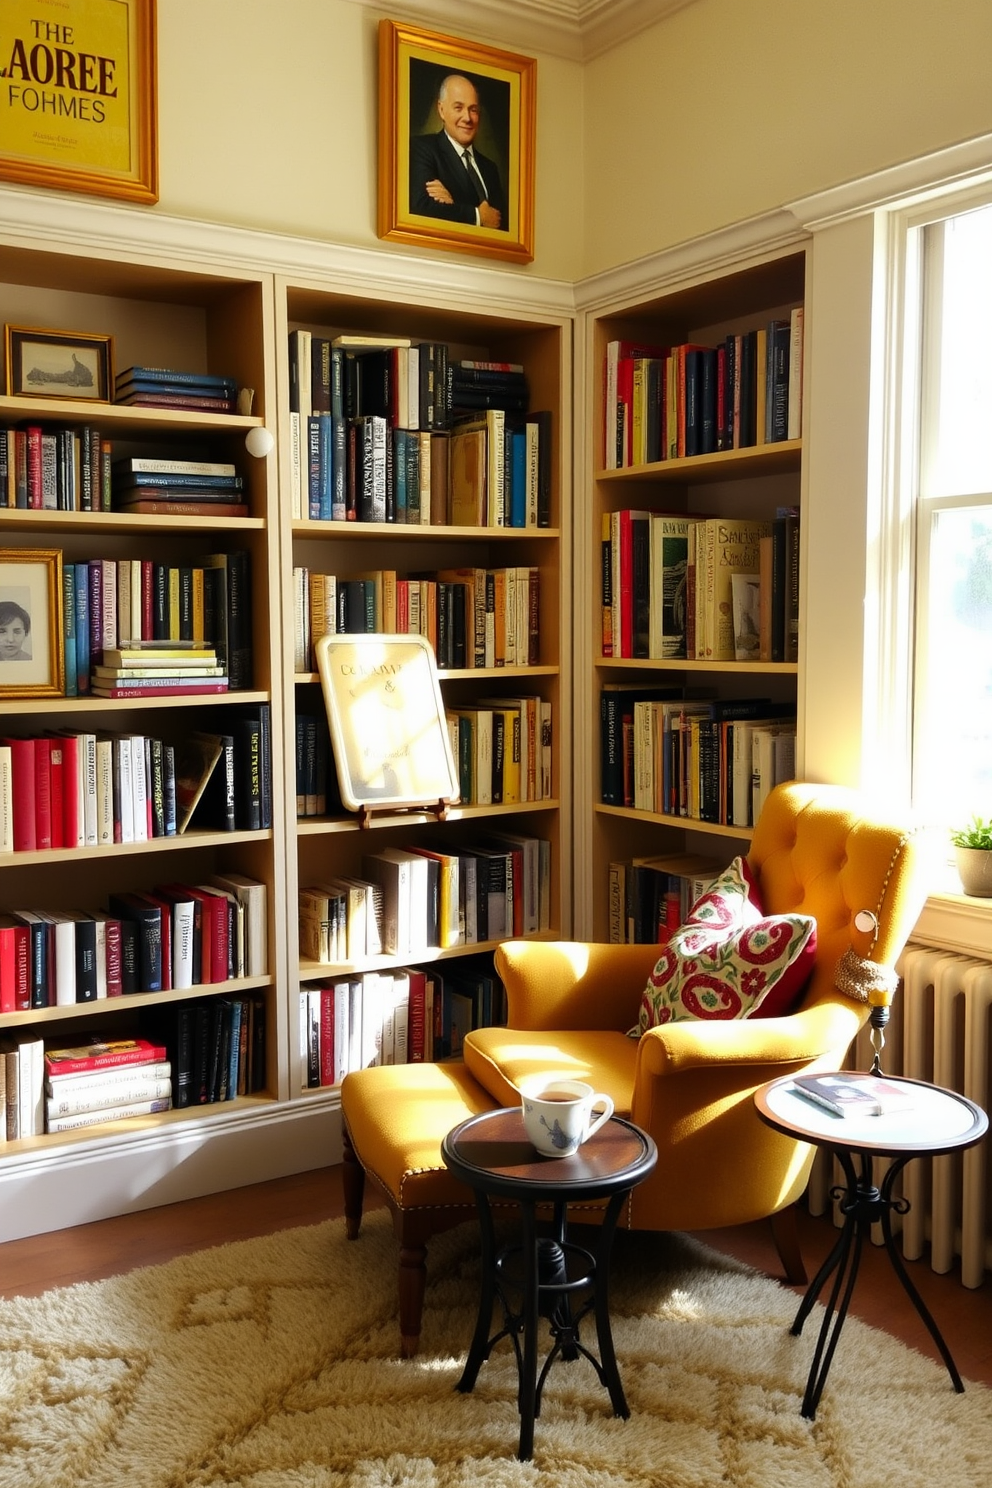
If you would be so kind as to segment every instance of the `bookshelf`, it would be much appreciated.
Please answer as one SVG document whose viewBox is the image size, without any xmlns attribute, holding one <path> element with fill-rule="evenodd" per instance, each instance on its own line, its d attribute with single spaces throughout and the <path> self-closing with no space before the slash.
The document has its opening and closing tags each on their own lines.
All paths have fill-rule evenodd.
<svg viewBox="0 0 992 1488">
<path fill-rule="evenodd" d="M 129 252 L 106 244 L 53 251 L 51 238 L 13 234 L 0 241 L 0 321 L 15 326 L 113 336 L 115 369 L 138 365 L 226 375 L 255 392 L 250 414 L 116 405 L 71 398 L 0 396 L 0 427 L 98 428 L 116 458 L 149 456 L 231 462 L 243 476 L 249 516 L 143 515 L 114 511 L 42 510 L 0 506 L 0 547 L 13 554 L 42 547 L 60 549 L 66 566 L 101 559 L 199 569 L 214 554 L 248 553 L 251 574 L 248 602 L 252 663 L 246 685 L 221 695 L 106 698 L 91 696 L 0 697 L 2 734 L 28 738 L 52 732 L 135 735 L 176 745 L 193 729 L 225 730 L 244 708 L 279 710 L 283 684 L 281 655 L 268 618 L 279 606 L 279 511 L 275 460 L 253 459 L 245 449 L 246 434 L 274 417 L 268 358 L 271 341 L 271 274 L 222 266 L 192 267 L 188 257 Z M 0 1041 L 23 1032 L 60 1045 L 143 1034 L 148 1014 L 195 1002 L 217 1007 L 222 999 L 249 997 L 265 1031 L 253 1090 L 223 1103 L 192 1106 L 79 1131 L 26 1136 L 0 1144 L 0 1172 L 15 1192 L 31 1172 L 58 1166 L 66 1154 L 131 1141 L 184 1141 L 184 1127 L 196 1146 L 212 1122 L 252 1121 L 287 1098 L 285 936 L 276 908 L 284 899 L 285 800 L 274 791 L 270 827 L 229 832 L 192 828 L 183 835 L 0 854 L 0 907 L 4 913 L 26 909 L 53 911 L 105 909 L 110 896 L 173 882 L 201 884 L 224 872 L 244 874 L 266 886 L 268 963 L 264 973 L 220 979 L 180 990 L 151 991 L 145 986 L 123 997 L 0 1013 Z M 282 777 L 281 731 L 272 730 L 272 778 Z M 27 1233 L 35 1219 L 12 1215 L 11 1225 Z M 78 1210 L 69 1202 L 63 1223 L 78 1222 Z"/>
<path fill-rule="evenodd" d="M 496 830 L 539 838 L 550 846 L 546 935 L 566 934 L 570 923 L 571 704 L 569 635 L 571 550 L 569 488 L 571 325 L 568 317 L 501 307 L 452 308 L 450 295 L 344 292 L 333 283 L 310 278 L 276 278 L 279 418 L 283 500 L 291 493 L 289 334 L 307 330 L 315 337 L 394 336 L 447 345 L 449 357 L 523 364 L 528 378 L 531 410 L 552 410 L 550 525 L 532 528 L 316 520 L 301 516 L 283 522 L 282 582 L 284 642 L 282 664 L 292 683 L 284 720 L 285 797 L 295 802 L 295 713 L 323 714 L 318 677 L 308 664 L 294 670 L 293 569 L 335 575 L 338 580 L 384 570 L 403 576 L 459 569 L 535 568 L 540 579 L 540 626 L 537 664 L 439 669 L 445 709 L 469 709 L 490 696 L 535 695 L 552 706 L 551 794 L 538 800 L 502 805 L 454 804 L 440 824 L 425 811 L 382 813 L 363 830 L 355 817 L 339 811 L 287 821 L 287 902 L 295 906 L 300 888 L 342 876 L 361 876 L 363 856 L 387 848 L 423 847 L 454 854 L 470 846 L 483 831 Z M 414 954 L 412 958 L 369 955 L 358 960 L 325 963 L 299 957 L 298 927 L 291 913 L 288 930 L 291 985 L 306 990 L 339 978 L 409 965 L 455 967 L 462 958 L 492 951 L 494 939 Z M 309 1093 L 298 1061 L 290 1072 L 292 1093 L 328 1099 L 327 1087 Z M 290 998 L 290 1047 L 300 1048 L 299 998 Z"/>
<path fill-rule="evenodd" d="M 685 656 L 666 659 L 603 654 L 603 546 L 610 533 L 609 517 L 623 510 L 768 522 L 782 509 L 800 510 L 802 481 L 801 425 L 774 442 L 761 442 L 695 454 L 623 463 L 623 445 L 618 456 L 607 454 L 608 346 L 616 341 L 663 349 L 685 344 L 718 348 L 730 338 L 785 320 L 805 301 L 805 248 L 796 245 L 777 254 L 743 262 L 716 275 L 641 287 L 624 298 L 587 306 L 585 349 L 588 372 L 586 459 L 589 497 L 582 516 L 587 555 L 577 569 L 586 575 L 588 621 L 576 638 L 576 689 L 580 707 L 598 722 L 604 689 L 637 691 L 670 686 L 705 692 L 725 704 L 767 697 L 778 710 L 797 708 L 801 691 L 800 660 L 691 659 Z M 657 789 L 650 809 L 627 798 L 604 803 L 602 781 L 604 740 L 598 732 L 594 748 L 576 761 L 576 845 L 591 866 L 575 902 L 578 934 L 599 940 L 610 939 L 610 863 L 673 853 L 698 853 L 723 861 L 747 847 L 751 829 L 732 820 L 700 820 L 697 805 L 661 811 Z M 802 738 L 796 737 L 796 771 L 801 774 Z"/>
</svg>

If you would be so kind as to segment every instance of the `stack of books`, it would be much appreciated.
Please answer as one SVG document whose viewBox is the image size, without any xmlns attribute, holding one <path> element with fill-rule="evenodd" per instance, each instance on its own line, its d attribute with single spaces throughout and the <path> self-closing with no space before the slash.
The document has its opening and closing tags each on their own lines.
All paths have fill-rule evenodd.
<svg viewBox="0 0 992 1488">
<path fill-rule="evenodd" d="M 523 366 L 515 363 L 459 360 L 448 361 L 446 371 L 446 401 L 449 414 L 454 417 L 487 408 L 499 408 L 507 411 L 526 412 L 528 408 L 529 389 Z"/>
<path fill-rule="evenodd" d="M 238 384 L 234 378 L 169 369 L 132 366 L 118 373 L 115 380 L 115 402 L 137 406 L 233 413 L 237 411 Z"/>
<path fill-rule="evenodd" d="M 114 510 L 130 513 L 161 515 L 247 516 L 250 510 L 244 499 L 243 480 L 232 463 L 156 457 L 132 457 L 114 462 L 112 469 L 112 502 Z"/>
<path fill-rule="evenodd" d="M 183 696 L 224 693 L 228 691 L 229 680 L 213 646 L 196 641 L 131 641 L 128 646 L 104 651 L 102 663 L 92 668 L 90 691 L 93 696 L 111 698 L 178 695 Z"/>
<path fill-rule="evenodd" d="M 169 1110 L 172 1105 L 172 1069 L 165 1047 L 143 1039 L 126 1039 L 108 1043 L 96 1042 L 68 1048 L 45 1050 L 45 1130 L 52 1133 Z"/>
</svg>

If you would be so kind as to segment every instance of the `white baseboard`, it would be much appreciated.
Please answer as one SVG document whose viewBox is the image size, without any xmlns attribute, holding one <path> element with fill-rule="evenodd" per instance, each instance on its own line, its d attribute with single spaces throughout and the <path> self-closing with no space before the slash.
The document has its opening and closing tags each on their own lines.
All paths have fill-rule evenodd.
<svg viewBox="0 0 992 1488">
<path fill-rule="evenodd" d="M 6 1156 L 0 1170 L 0 1243 L 329 1166 L 341 1161 L 341 1121 L 338 1091 L 328 1095 L 260 1108 L 256 1117 L 241 1108 L 235 1114 L 213 1108 L 201 1119 L 191 1118 L 160 1126 L 146 1134 L 132 1130 L 124 1134 Z"/>
</svg>

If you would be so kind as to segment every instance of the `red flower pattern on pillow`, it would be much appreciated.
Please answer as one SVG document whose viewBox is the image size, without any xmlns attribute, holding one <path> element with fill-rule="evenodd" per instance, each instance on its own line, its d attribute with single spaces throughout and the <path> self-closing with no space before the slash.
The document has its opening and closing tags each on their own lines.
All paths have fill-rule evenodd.
<svg viewBox="0 0 992 1488">
<path fill-rule="evenodd" d="M 638 1036 L 652 1027 L 687 1019 L 737 1019 L 754 1013 L 782 983 L 792 1003 L 812 970 L 816 941 L 815 920 L 803 915 L 764 916 L 750 895 L 751 883 L 744 861 L 738 857 L 694 904 L 686 923 L 675 932 L 663 948 L 642 995 L 639 1022 L 632 1034 Z M 787 1010 L 780 1004 L 775 1012 Z"/>
</svg>

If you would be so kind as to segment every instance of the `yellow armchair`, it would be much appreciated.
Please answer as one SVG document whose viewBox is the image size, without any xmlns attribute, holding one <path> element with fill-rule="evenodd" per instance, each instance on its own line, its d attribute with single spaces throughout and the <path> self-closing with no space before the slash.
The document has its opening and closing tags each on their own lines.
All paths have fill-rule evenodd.
<svg viewBox="0 0 992 1488">
<path fill-rule="evenodd" d="M 654 1173 L 633 1191 L 625 1219 L 630 1228 L 656 1230 L 718 1228 L 770 1216 L 787 1275 L 798 1281 L 805 1276 L 790 1215 L 807 1182 L 815 1150 L 768 1129 L 755 1115 L 752 1093 L 767 1080 L 802 1070 L 839 1068 L 869 1008 L 837 987 L 838 966 L 846 951 L 891 969 L 921 909 L 926 890 L 919 843 L 911 832 L 874 818 L 856 795 L 838 787 L 790 783 L 771 792 L 755 830 L 748 858 L 767 914 L 812 914 L 818 923 L 815 968 L 798 1010 L 785 1017 L 672 1023 L 633 1039 L 626 1033 L 637 1021 L 641 993 L 658 954 L 656 947 L 510 941 L 497 948 L 495 964 L 507 990 L 508 1026 L 475 1031 L 465 1040 L 465 1065 L 475 1079 L 498 1104 L 518 1104 L 517 1080 L 536 1071 L 565 1071 L 612 1095 L 618 1114 L 627 1114 L 653 1136 L 660 1153 Z M 868 910 L 872 928 L 858 929 L 854 917 Z"/>
</svg>

